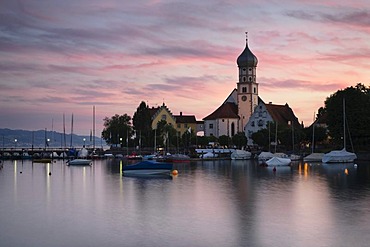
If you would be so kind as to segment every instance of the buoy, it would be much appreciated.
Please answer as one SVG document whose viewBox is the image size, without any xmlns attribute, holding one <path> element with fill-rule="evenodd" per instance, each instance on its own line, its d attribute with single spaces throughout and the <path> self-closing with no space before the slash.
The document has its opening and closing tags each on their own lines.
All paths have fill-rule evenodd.
<svg viewBox="0 0 370 247">
<path fill-rule="evenodd" d="M 178 175 L 178 171 L 177 170 L 173 170 L 172 173 L 172 175 Z"/>
<path fill-rule="evenodd" d="M 344 171 L 344 172 L 347 176 L 349 173 L 347 167 Z"/>
</svg>

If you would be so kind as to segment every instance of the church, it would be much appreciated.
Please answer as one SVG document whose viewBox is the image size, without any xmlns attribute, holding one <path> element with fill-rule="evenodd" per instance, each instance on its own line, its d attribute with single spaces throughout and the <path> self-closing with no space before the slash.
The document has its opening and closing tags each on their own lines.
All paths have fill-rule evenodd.
<svg viewBox="0 0 370 247">
<path fill-rule="evenodd" d="M 246 37 L 246 43 L 245 48 L 237 59 L 238 73 L 238 81 L 235 88 L 234 88 L 224 102 L 213 112 L 204 118 L 204 135 L 219 137 L 225 135 L 231 137 L 240 132 L 244 132 L 248 140 L 248 145 L 252 145 L 251 135 L 261 129 L 266 128 L 269 121 L 273 121 L 279 124 L 299 126 L 298 118 L 294 114 L 292 110 L 287 104 L 283 105 L 274 105 L 271 103 L 267 106 L 259 96 L 259 92 L 257 78 L 257 67 L 258 61 L 257 57 L 253 54 L 248 45 L 248 37 Z"/>
</svg>

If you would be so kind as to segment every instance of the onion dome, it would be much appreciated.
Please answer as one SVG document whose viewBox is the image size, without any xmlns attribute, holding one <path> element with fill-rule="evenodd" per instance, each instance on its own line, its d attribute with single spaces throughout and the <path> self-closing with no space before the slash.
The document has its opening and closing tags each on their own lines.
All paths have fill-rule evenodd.
<svg viewBox="0 0 370 247">
<path fill-rule="evenodd" d="M 246 46 L 244 50 L 239 56 L 237 59 L 237 63 L 238 67 L 256 67 L 258 63 L 257 57 L 252 53 L 248 46 L 248 40 L 246 37 Z"/>
</svg>

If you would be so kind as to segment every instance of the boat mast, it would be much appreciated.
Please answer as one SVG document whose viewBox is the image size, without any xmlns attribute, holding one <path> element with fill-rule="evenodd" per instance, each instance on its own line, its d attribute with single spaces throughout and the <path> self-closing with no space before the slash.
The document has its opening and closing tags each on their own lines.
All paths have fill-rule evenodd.
<svg viewBox="0 0 370 247">
<path fill-rule="evenodd" d="M 92 135 L 93 141 L 92 139 L 93 143 L 93 151 L 95 151 L 95 104 L 93 107 L 93 131 Z"/>
<path fill-rule="evenodd" d="M 312 134 L 312 138 L 311 153 L 315 152 L 314 151 L 314 140 L 315 126 L 315 121 L 316 123 L 315 116 L 315 111 L 314 114 L 314 118 L 312 119 L 314 119 L 312 127 L 313 129 Z"/>
<path fill-rule="evenodd" d="M 343 98 L 343 139 L 344 151 L 346 148 L 346 138 L 345 123 L 345 118 L 346 120 L 345 113 L 345 98 Z"/>
</svg>

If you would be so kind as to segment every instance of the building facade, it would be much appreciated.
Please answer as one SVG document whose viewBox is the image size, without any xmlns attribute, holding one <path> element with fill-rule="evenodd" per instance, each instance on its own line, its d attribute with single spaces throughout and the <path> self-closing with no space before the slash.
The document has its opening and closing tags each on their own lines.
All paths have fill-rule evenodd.
<svg viewBox="0 0 370 247">
<path fill-rule="evenodd" d="M 248 44 L 248 39 L 246 39 L 246 47 L 237 59 L 238 73 L 238 80 L 236 89 L 234 89 L 220 107 L 215 110 L 215 111 L 204 118 L 204 136 L 212 136 L 219 137 L 223 135 L 231 137 L 237 133 L 244 131 L 244 127 L 248 121 L 258 103 L 257 67 L 258 61 L 256 56 L 250 51 Z"/>
<path fill-rule="evenodd" d="M 260 130 L 268 128 L 268 123 L 277 123 L 278 125 L 291 126 L 295 128 L 299 128 L 301 127 L 298 120 L 293 111 L 288 104 L 282 105 L 278 105 L 270 103 L 266 104 L 259 98 L 259 103 L 254 110 L 254 112 L 245 126 L 244 130 L 246 136 L 248 140 L 248 145 L 253 145 L 252 134 L 257 132 Z"/>
</svg>

